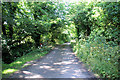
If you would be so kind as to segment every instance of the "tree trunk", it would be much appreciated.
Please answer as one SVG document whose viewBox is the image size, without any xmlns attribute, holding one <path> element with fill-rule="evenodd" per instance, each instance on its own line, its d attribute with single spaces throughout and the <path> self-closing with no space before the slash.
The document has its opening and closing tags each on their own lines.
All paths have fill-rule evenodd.
<svg viewBox="0 0 120 80">
<path fill-rule="evenodd" d="M 35 46 L 37 49 L 39 45 L 40 47 L 40 34 L 34 33 L 34 35 L 32 35 L 32 38 L 35 42 Z"/>
<path fill-rule="evenodd" d="M 91 32 L 91 30 L 87 25 L 87 36 L 89 36 Z"/>
<path fill-rule="evenodd" d="M 80 38 L 80 30 L 81 29 L 77 28 L 76 27 L 77 31 L 78 41 Z"/>
<path fill-rule="evenodd" d="M 6 35 L 6 30 L 4 25 L 3 24 L 2 22 L 2 29 L 3 35 L 7 36 Z"/>
</svg>

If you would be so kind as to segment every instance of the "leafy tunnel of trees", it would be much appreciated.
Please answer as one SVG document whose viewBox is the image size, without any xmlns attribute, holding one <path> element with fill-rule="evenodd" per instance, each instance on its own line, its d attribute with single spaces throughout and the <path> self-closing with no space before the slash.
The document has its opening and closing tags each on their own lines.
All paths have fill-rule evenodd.
<svg viewBox="0 0 120 80">
<path fill-rule="evenodd" d="M 78 57 L 84 62 L 91 66 L 91 70 L 98 73 L 103 77 L 119 77 L 119 73 L 120 73 L 118 69 L 119 62 L 118 62 L 120 55 L 119 56 L 120 49 L 119 51 L 120 41 L 120 2 L 93 2 L 89 3 L 85 2 L 73 3 L 68 3 L 48 2 L 9 2 L 5 3 L 2 3 L 2 54 L 2 58 L 3 62 L 8 64 L 12 62 L 17 59 L 17 58 L 22 56 L 37 48 L 39 48 L 41 42 L 45 46 L 49 45 L 53 43 L 60 42 L 64 43 L 65 42 L 71 42 L 71 44 Z"/>
<path fill-rule="evenodd" d="M 63 30 L 65 26 L 64 22 L 66 22 L 64 18 L 64 17 L 59 14 L 61 11 L 64 15 L 66 13 L 59 7 L 65 7 L 62 5 L 58 5 L 53 2 L 37 2 L 33 3 L 31 2 L 25 3 L 19 2 L 13 3 L 15 2 L 8 2 L 2 4 L 2 41 L 2 46 L 3 60 L 5 63 L 9 63 L 13 62 L 17 58 L 26 54 L 32 50 L 39 47 L 41 42 L 44 45 L 50 44 L 50 42 L 51 42 L 55 43 L 55 39 L 59 39 L 64 40 L 65 43 L 67 41 L 66 36 L 67 35 L 63 33 Z"/>
</svg>

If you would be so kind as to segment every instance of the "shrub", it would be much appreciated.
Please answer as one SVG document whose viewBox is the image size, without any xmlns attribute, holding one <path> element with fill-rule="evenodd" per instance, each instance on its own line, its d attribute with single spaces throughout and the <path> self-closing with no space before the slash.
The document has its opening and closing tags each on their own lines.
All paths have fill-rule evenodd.
<svg viewBox="0 0 120 80">
<path fill-rule="evenodd" d="M 96 72 L 100 75 L 102 76 L 100 77 L 114 78 L 119 77 L 118 72 L 118 58 L 120 57 L 119 52 L 119 46 L 111 46 L 108 44 L 104 44 L 108 42 L 104 41 L 103 42 L 101 41 L 105 38 L 104 37 L 100 38 L 102 37 L 97 37 L 92 41 L 88 41 L 84 39 L 82 39 L 78 42 L 76 44 L 74 47 L 75 52 L 76 50 L 77 55 L 80 59 L 81 60 L 89 65 L 90 65 L 90 69 L 95 72 Z"/>
</svg>

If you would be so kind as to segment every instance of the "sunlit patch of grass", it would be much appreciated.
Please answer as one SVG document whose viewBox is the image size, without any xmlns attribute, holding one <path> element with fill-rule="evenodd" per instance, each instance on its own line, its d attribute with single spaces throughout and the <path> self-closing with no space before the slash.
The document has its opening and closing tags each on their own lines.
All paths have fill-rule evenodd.
<svg viewBox="0 0 120 80">
<path fill-rule="evenodd" d="M 2 77 L 4 78 L 5 76 L 5 78 L 10 76 L 10 74 L 14 73 L 16 71 L 20 70 L 20 69 L 28 66 L 32 64 L 33 63 L 30 63 L 26 65 L 23 65 L 26 63 L 31 61 L 36 60 L 48 53 L 50 49 L 46 48 L 44 48 L 41 52 L 41 49 L 38 49 L 31 52 L 26 55 L 23 56 L 19 58 L 15 61 L 10 64 L 6 64 L 2 63 L 2 68 L 3 66 L 2 71 Z M 51 48 L 50 46 L 49 48 Z"/>
<path fill-rule="evenodd" d="M 18 64 L 23 63 L 21 61 L 17 61 L 16 64 Z"/>
<path fill-rule="evenodd" d="M 19 70 L 17 69 L 7 69 L 5 70 L 1 73 L 6 74 L 12 73 Z"/>
</svg>

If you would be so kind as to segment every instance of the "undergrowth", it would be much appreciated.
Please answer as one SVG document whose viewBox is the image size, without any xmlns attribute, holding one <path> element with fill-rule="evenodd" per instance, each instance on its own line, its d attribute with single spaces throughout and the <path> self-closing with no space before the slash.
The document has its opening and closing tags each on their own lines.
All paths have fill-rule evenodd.
<svg viewBox="0 0 120 80">
<path fill-rule="evenodd" d="M 97 41 L 96 39 L 91 41 L 89 40 L 81 39 L 75 43 L 74 41 L 74 43 L 72 42 L 71 44 L 73 48 L 73 51 L 78 55 L 76 56 L 80 58 L 79 59 L 88 65 L 89 65 L 89 68 L 94 72 L 98 74 L 100 74 L 98 75 L 102 78 L 110 78 L 114 79 L 119 77 L 118 73 L 119 75 L 118 66 L 119 68 L 118 63 L 119 65 L 118 60 L 119 56 L 120 58 L 119 51 L 119 46 L 113 46 L 109 45 L 106 41 L 102 42 L 102 41 L 100 42 L 99 40 L 104 40 L 101 38 L 100 37 Z"/>
</svg>

